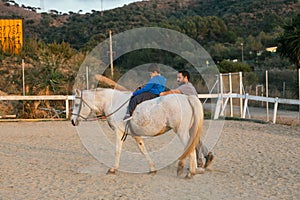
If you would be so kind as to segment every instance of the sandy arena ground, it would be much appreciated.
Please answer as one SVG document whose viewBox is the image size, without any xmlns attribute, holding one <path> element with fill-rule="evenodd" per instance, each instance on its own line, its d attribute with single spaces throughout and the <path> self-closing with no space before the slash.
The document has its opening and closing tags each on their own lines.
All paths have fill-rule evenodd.
<svg viewBox="0 0 300 200">
<path fill-rule="evenodd" d="M 154 175 L 119 172 L 115 175 L 106 175 L 108 167 L 94 159 L 83 146 L 75 128 L 67 121 L 59 122 L 0 122 L 0 199 L 125 199 L 231 199 L 300 199 L 300 127 L 294 127 L 270 124 L 262 124 L 250 122 L 226 121 L 220 139 L 213 150 L 216 156 L 214 163 L 204 174 L 199 174 L 190 179 L 186 179 L 176 176 L 177 162 L 159 171 Z"/>
</svg>

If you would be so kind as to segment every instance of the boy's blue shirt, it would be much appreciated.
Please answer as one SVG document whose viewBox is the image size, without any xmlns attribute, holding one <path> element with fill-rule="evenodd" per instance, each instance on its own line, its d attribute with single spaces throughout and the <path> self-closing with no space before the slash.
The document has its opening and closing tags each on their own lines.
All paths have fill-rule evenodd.
<svg viewBox="0 0 300 200">
<path fill-rule="evenodd" d="M 150 92 L 150 93 L 158 95 L 165 90 L 166 80 L 166 78 L 160 75 L 158 75 L 153 77 L 147 82 L 147 84 L 145 86 L 138 90 L 133 93 L 133 96 L 135 96 L 142 93 L 146 92 Z"/>
</svg>

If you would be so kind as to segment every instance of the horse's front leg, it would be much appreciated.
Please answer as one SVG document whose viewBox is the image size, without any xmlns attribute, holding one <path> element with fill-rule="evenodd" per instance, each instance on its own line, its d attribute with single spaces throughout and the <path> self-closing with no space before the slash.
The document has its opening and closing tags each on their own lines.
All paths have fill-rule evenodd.
<svg viewBox="0 0 300 200">
<path fill-rule="evenodd" d="M 125 141 L 122 141 L 123 132 L 117 130 L 115 131 L 116 135 L 116 143 L 115 156 L 115 160 L 114 167 L 109 169 L 107 173 L 108 174 L 115 174 L 115 173 L 119 168 L 120 159 L 122 148 L 123 142 Z"/>
<path fill-rule="evenodd" d="M 150 169 L 150 173 L 156 173 L 156 170 L 154 162 L 153 162 L 148 153 L 145 146 L 143 141 L 141 137 L 140 136 L 136 136 L 134 137 L 142 154 L 143 154 L 149 163 Z"/>
</svg>

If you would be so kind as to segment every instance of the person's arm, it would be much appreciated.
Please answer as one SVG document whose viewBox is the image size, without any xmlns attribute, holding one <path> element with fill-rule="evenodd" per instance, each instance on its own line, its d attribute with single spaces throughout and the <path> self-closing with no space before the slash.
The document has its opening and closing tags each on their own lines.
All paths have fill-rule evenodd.
<svg viewBox="0 0 300 200">
<path fill-rule="evenodd" d="M 144 92 L 147 92 L 148 91 L 153 87 L 154 83 L 150 83 L 148 82 L 145 86 L 138 90 L 133 93 L 133 96 L 135 96 Z"/>
<path fill-rule="evenodd" d="M 170 94 L 181 94 L 180 90 L 176 89 L 172 89 L 174 90 L 171 90 L 163 92 L 160 93 L 160 96 L 164 96 Z"/>
</svg>

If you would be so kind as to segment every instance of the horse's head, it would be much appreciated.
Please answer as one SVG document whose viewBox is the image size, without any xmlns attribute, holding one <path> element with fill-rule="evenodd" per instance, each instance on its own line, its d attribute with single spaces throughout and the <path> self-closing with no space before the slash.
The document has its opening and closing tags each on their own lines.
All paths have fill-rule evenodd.
<svg viewBox="0 0 300 200">
<path fill-rule="evenodd" d="M 89 97 L 89 95 L 86 95 L 86 92 L 88 91 L 84 91 L 76 90 L 75 94 L 75 98 L 73 102 L 73 108 L 72 112 L 71 121 L 74 126 L 76 126 L 78 125 L 80 120 L 87 120 L 89 116 L 93 112 L 93 108 L 91 106 L 91 100 Z"/>
</svg>

